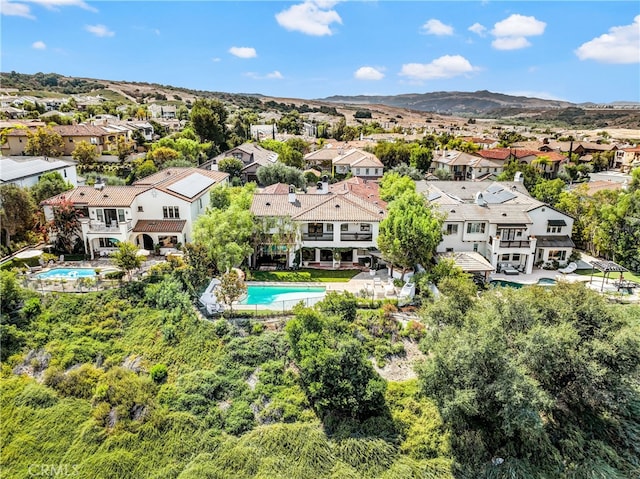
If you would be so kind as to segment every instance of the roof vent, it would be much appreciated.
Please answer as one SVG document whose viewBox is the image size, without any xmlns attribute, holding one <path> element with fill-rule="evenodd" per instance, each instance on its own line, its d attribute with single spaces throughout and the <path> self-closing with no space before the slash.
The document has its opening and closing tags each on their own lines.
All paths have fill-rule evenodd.
<svg viewBox="0 0 640 479">
<path fill-rule="evenodd" d="M 267 206 L 271 206 L 271 203 L 270 202 L 266 202 L 265 205 Z"/>
<path fill-rule="evenodd" d="M 451 213 L 455 213 L 456 212 L 455 209 L 451 209 L 450 211 Z"/>
<path fill-rule="evenodd" d="M 86 194 L 84 192 L 80 192 L 79 194 L 80 196 L 84 196 Z"/>
<path fill-rule="evenodd" d="M 340 206 L 341 205 L 337 204 L 333 206 L 335 206 L 335 208 L 340 208 Z"/>
<path fill-rule="evenodd" d="M 108 194 L 104 194 L 103 196 L 104 198 L 108 198 L 110 196 Z"/>
<path fill-rule="evenodd" d="M 503 212 L 502 215 L 504 217 L 508 216 L 507 215 L 507 213 Z"/>
</svg>

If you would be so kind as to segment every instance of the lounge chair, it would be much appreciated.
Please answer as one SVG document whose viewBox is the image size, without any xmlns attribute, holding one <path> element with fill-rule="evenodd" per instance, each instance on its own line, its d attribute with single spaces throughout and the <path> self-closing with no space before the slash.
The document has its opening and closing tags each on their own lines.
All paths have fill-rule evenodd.
<svg viewBox="0 0 640 479">
<path fill-rule="evenodd" d="M 557 270 L 563 274 L 568 274 L 572 273 L 576 271 L 578 266 L 576 262 L 570 262 L 565 268 L 561 268 Z"/>
</svg>

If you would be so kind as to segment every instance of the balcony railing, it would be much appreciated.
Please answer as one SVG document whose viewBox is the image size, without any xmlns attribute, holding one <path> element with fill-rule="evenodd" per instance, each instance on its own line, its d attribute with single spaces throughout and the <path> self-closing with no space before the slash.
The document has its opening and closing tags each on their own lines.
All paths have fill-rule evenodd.
<svg viewBox="0 0 640 479">
<path fill-rule="evenodd" d="M 500 240 L 499 243 L 500 248 L 530 248 L 530 241 L 526 240 L 509 241 L 507 240 Z"/>
<path fill-rule="evenodd" d="M 372 237 L 373 237 L 372 233 L 341 233 L 340 238 L 341 241 L 372 241 Z"/>
<path fill-rule="evenodd" d="M 94 233 L 120 233 L 123 231 L 122 226 L 125 225 L 128 233 L 132 228 L 131 220 L 123 223 L 106 225 L 105 223 L 95 222 L 91 222 L 89 225 L 89 232 Z"/>
<path fill-rule="evenodd" d="M 303 233 L 301 238 L 305 241 L 333 241 L 333 233 Z"/>
</svg>

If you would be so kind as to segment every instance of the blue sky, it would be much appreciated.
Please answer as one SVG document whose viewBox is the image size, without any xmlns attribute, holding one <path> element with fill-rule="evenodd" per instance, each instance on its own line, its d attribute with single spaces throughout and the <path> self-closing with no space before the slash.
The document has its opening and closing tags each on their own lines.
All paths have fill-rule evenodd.
<svg viewBox="0 0 640 479">
<path fill-rule="evenodd" d="M 53 72 L 65 75 L 114 80 L 151 82 L 203 90 L 313 99 L 336 95 L 424 93 L 434 91 L 472 91 L 479 90 L 580 102 L 640 101 L 640 1 L 516 1 L 344 1 L 160 1 L 0 0 L 2 19 L 0 70 L 24 73 Z"/>
</svg>

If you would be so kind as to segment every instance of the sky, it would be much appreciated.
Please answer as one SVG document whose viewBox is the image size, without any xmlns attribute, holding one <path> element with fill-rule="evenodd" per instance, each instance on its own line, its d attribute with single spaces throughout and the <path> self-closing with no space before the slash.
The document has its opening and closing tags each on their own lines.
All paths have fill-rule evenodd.
<svg viewBox="0 0 640 479">
<path fill-rule="evenodd" d="M 640 2 L 636 1 L 342 1 L 319 0 L 293 1 L 142 1 L 28 0 L 0 0 L 1 42 L 0 70 L 4 72 L 34 73 L 40 72 L 109 80 L 148 82 L 200 90 L 235 93 L 254 93 L 287 98 L 318 99 L 334 95 L 389 95 L 443 91 L 486 91 L 576 102 L 640 101 Z"/>
</svg>

